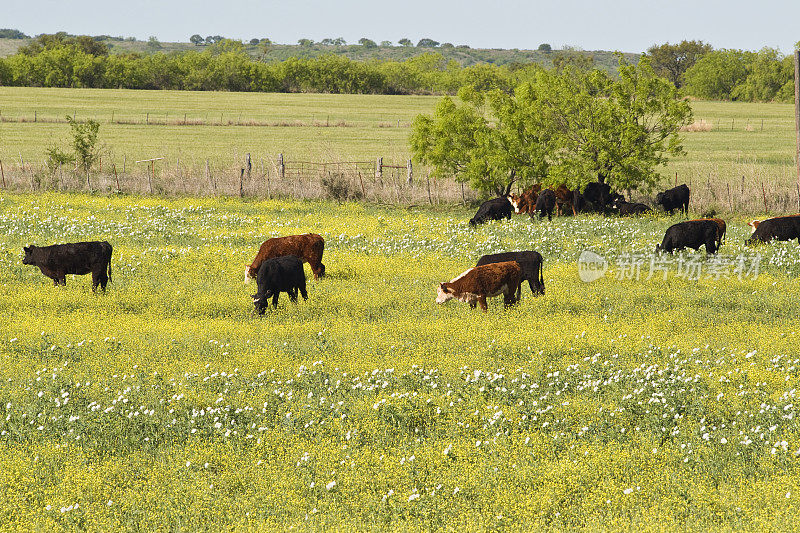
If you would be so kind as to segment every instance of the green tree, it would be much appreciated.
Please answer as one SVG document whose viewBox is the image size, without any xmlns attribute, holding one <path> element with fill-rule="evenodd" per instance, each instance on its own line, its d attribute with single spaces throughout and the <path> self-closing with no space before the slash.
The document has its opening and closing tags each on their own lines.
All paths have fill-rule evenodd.
<svg viewBox="0 0 800 533">
<path fill-rule="evenodd" d="M 776 100 L 790 101 L 793 97 L 793 85 L 794 71 L 793 60 L 791 56 L 783 57 L 778 50 L 765 47 L 757 53 L 747 67 L 747 76 L 744 81 L 736 85 L 731 92 L 731 99 L 753 102 L 766 102 Z"/>
<path fill-rule="evenodd" d="M 259 44 L 259 42 L 260 42 L 258 38 L 252 38 L 249 42 L 249 43 L 251 46 L 255 46 Z"/>
<path fill-rule="evenodd" d="M 654 187 L 660 178 L 657 168 L 666 163 L 669 156 L 683 154 L 678 129 L 692 119 L 689 105 L 680 99 L 674 86 L 654 73 L 647 58 L 643 56 L 637 66 L 629 65 L 620 58 L 619 79 L 614 79 L 601 70 L 585 71 L 569 65 L 563 73 L 534 69 L 528 75 L 529 81 L 517 86 L 513 93 L 499 90 L 479 91 L 469 87 L 459 90 L 459 103 L 446 96 L 437 106 L 433 116 L 421 115 L 414 120 L 410 143 L 415 159 L 432 167 L 435 177 L 452 176 L 484 192 L 503 193 L 513 178 L 526 186 L 535 182 L 583 189 L 589 182 L 603 181 L 616 190 Z"/>
<path fill-rule="evenodd" d="M 93 165 L 99 158 L 99 151 L 97 143 L 97 139 L 99 130 L 99 122 L 90 119 L 83 123 L 79 123 L 70 116 L 65 117 L 70 125 L 73 141 L 73 147 L 76 160 L 85 173 L 87 180 L 87 185 L 91 190 L 90 176 L 90 172 Z"/>
<path fill-rule="evenodd" d="M 666 78 L 677 87 L 682 87 L 684 82 L 683 77 L 684 73 L 695 64 L 699 58 L 713 50 L 712 46 L 702 41 L 690 41 L 685 40 L 673 45 L 669 43 L 649 47 L 647 53 L 650 58 L 654 71 L 659 75 Z"/>
<path fill-rule="evenodd" d="M 413 46 L 413 43 L 407 38 L 403 38 L 398 41 L 398 44 L 404 47 L 408 47 Z"/>
<path fill-rule="evenodd" d="M 570 67 L 576 68 L 582 70 L 591 70 L 594 66 L 594 59 L 593 55 L 573 50 L 571 48 L 556 52 L 552 57 L 553 66 L 559 73 Z"/>
<path fill-rule="evenodd" d="M 435 47 L 439 46 L 440 42 L 433 40 L 429 38 L 424 38 L 419 41 L 418 42 L 416 46 L 419 47 Z"/>
<path fill-rule="evenodd" d="M 380 44 L 381 47 L 391 47 L 393 46 L 391 41 L 387 40 L 383 40 Z"/>
<path fill-rule="evenodd" d="M 377 44 L 373 40 L 366 38 L 360 38 L 358 42 L 360 45 L 366 48 L 376 48 Z"/>
<path fill-rule="evenodd" d="M 198 34 L 195 34 L 190 37 L 190 42 L 198 46 L 203 43 L 204 40 L 203 37 Z"/>
<path fill-rule="evenodd" d="M 150 36 L 148 39 L 147 48 L 148 50 L 153 51 L 157 51 L 162 49 L 163 47 L 160 42 L 156 36 Z"/>
<path fill-rule="evenodd" d="M 547 52 L 553 51 L 552 50 L 552 48 L 550 44 L 546 43 L 539 44 L 538 51 Z"/>
<path fill-rule="evenodd" d="M 310 39 L 304 38 L 297 40 L 298 44 L 299 45 L 305 47 L 312 46 L 314 43 L 314 41 Z"/>
<path fill-rule="evenodd" d="M 748 73 L 748 66 L 755 54 L 738 50 L 723 50 L 711 51 L 702 57 L 690 68 L 684 73 L 685 83 L 685 88 L 688 94 L 704 99 L 721 100 L 729 100 L 733 98 L 733 91 L 735 87 L 746 80 Z"/>
</svg>

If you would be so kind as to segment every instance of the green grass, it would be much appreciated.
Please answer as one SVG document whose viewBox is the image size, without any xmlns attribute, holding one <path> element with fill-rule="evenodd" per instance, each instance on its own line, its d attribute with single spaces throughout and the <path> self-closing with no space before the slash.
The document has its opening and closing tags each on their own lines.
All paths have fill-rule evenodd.
<svg viewBox="0 0 800 533">
<path fill-rule="evenodd" d="M 395 529 L 792 529 L 797 510 L 800 437 L 794 407 L 800 355 L 798 339 L 800 252 L 795 241 L 746 250 L 740 243 L 749 233 L 743 219 L 731 219 L 723 257 L 763 255 L 759 278 L 616 280 L 617 260 L 624 252 L 648 256 L 673 218 L 627 220 L 580 217 L 538 223 L 524 217 L 471 229 L 466 209 L 412 210 L 319 202 L 114 197 L 48 194 L 0 196 L 0 465 L 0 519 L 8 529 Z M 309 282 L 309 300 L 293 305 L 282 294 L 279 309 L 254 318 L 250 298 L 256 287 L 241 285 L 243 268 L 266 237 L 311 231 L 324 235 L 327 278 Z M 511 249 L 538 249 L 545 257 L 546 296 L 533 299 L 526 287 L 520 305 L 506 311 L 496 298 L 485 315 L 459 303 L 435 305 L 435 286 L 470 267 L 481 254 Z M 22 245 L 107 238 L 114 245 L 113 280 L 107 295 L 92 295 L 87 276 L 70 276 L 62 289 L 20 262 Z M 575 260 L 585 248 L 608 257 L 613 270 L 601 280 L 587 285 L 577 278 Z M 707 266 L 702 254 L 689 254 Z"/>
<path fill-rule="evenodd" d="M 10 121 L 0 123 L 0 158 L 8 170 L 22 160 L 43 166 L 47 149 L 55 144 L 67 149 L 71 140 L 67 123 L 42 122 L 54 118 L 62 121 L 67 114 L 99 120 L 105 170 L 113 162 L 119 170 L 127 160 L 126 170 L 143 173 L 145 167 L 130 162 L 162 156 L 166 160 L 158 165 L 161 172 L 172 171 L 178 158 L 192 179 L 206 188 L 205 161 L 209 160 L 212 168 L 238 172 L 245 153 L 251 153 L 257 167 L 262 163 L 268 172 L 280 152 L 288 161 L 372 161 L 382 156 L 385 163 L 403 164 L 411 155 L 408 143 L 411 122 L 418 113 L 431 113 L 439 97 L 421 96 L 218 93 L 178 91 L 150 91 L 22 88 L 0 87 L 1 114 Z M 661 170 L 664 188 L 676 182 L 690 184 L 696 210 L 758 214 L 795 212 L 799 209 L 796 182 L 793 107 L 789 104 L 761 104 L 718 102 L 692 102 L 696 120 L 712 124 L 712 131 L 684 133 L 685 157 L 677 157 Z M 177 125 L 185 119 L 205 125 Z M 762 184 L 767 197 L 767 209 L 763 203 Z M 424 169 L 416 169 L 416 176 L 424 176 Z"/>
</svg>

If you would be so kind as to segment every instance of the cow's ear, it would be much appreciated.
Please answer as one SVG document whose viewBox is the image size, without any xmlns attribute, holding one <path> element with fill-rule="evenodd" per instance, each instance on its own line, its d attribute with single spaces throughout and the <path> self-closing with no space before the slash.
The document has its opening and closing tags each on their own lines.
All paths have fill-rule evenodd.
<svg viewBox="0 0 800 533">
<path fill-rule="evenodd" d="M 32 249 L 28 246 L 23 246 L 23 250 L 27 253 L 29 253 L 31 250 Z"/>
</svg>

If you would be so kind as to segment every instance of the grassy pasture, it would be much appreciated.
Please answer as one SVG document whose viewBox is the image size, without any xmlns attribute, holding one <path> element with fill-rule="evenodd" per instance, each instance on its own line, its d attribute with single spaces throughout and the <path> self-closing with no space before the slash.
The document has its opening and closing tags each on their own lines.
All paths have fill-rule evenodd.
<svg viewBox="0 0 800 533">
<path fill-rule="evenodd" d="M 461 209 L 414 210 L 319 202 L 113 197 L 46 193 L 0 196 L 0 461 L 0 520 L 11 529 L 341 528 L 510 529 L 791 529 L 798 511 L 800 434 L 794 407 L 800 359 L 798 339 L 800 252 L 796 242 L 746 250 L 741 244 L 748 231 L 743 219 L 730 220 L 723 257 L 762 255 L 760 275 L 695 281 L 678 277 L 627 280 L 616 260 L 625 254 L 648 255 L 673 219 L 566 218 L 540 223 L 521 217 L 472 229 L 465 224 L 471 213 Z M 325 236 L 328 278 L 309 282 L 309 300 L 292 306 L 283 294 L 279 309 L 261 318 L 252 316 L 249 296 L 256 288 L 242 285 L 243 267 L 266 237 L 312 231 Z M 472 311 L 464 304 L 434 305 L 435 286 L 471 266 L 480 254 L 531 247 L 545 255 L 546 296 L 534 299 L 525 287 L 521 304 L 507 311 L 494 299 L 487 314 Z M 114 245 L 113 280 L 107 295 L 91 295 L 88 277 L 69 276 L 66 288 L 56 288 L 34 268 L 21 265 L 22 245 L 107 238 Z M 585 248 L 609 258 L 611 271 L 594 284 L 579 281 L 575 261 Z M 710 268 L 700 253 L 685 255 Z"/>
<path fill-rule="evenodd" d="M 432 111 L 438 97 L 420 96 L 217 93 L 179 91 L 150 91 L 20 88 L 0 87 L 0 111 L 5 119 L 33 121 L 35 111 L 39 120 L 62 119 L 67 114 L 93 118 L 101 122 L 100 136 L 113 160 L 120 164 L 124 153 L 129 160 L 159 157 L 228 162 L 248 151 L 267 158 L 283 152 L 288 159 L 321 160 L 374 159 L 380 155 L 400 162 L 410 157 L 407 140 L 414 115 Z M 793 107 L 789 104 L 761 104 L 718 102 L 692 102 L 695 118 L 712 124 L 711 131 L 685 133 L 686 157 L 675 159 L 663 172 L 667 182 L 673 181 L 675 172 L 685 181 L 740 184 L 743 174 L 749 180 L 793 183 L 794 145 Z M 18 160 L 20 155 L 27 161 L 44 161 L 46 148 L 55 142 L 67 143 L 69 129 L 65 123 L 0 122 L 0 158 L 7 162 Z M 176 125 L 185 119 L 189 124 L 193 121 L 216 125 Z M 264 124 L 259 126 L 237 126 L 238 122 Z M 148 113 L 155 124 L 144 125 Z"/>
</svg>

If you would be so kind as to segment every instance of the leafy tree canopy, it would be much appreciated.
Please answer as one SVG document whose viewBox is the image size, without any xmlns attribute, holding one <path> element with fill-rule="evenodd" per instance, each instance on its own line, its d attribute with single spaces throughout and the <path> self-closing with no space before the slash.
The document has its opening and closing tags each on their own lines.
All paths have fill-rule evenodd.
<svg viewBox="0 0 800 533">
<path fill-rule="evenodd" d="M 669 156 L 683 154 L 678 128 L 692 120 L 689 104 L 680 99 L 676 87 L 655 74 L 647 58 L 643 57 L 636 67 L 620 60 L 618 80 L 599 70 L 586 71 L 569 65 L 561 72 L 536 69 L 528 73 L 528 80 L 516 87 L 512 93 L 496 89 L 482 91 L 471 87 L 461 88 L 457 101 L 445 96 L 438 104 L 433 115 L 419 115 L 414 121 L 410 143 L 415 159 L 432 167 L 434 177 L 452 176 L 480 191 L 500 194 L 506 190 L 511 180 L 517 180 L 524 186 L 539 183 L 556 186 L 562 183 L 581 190 L 590 182 L 603 181 L 615 189 L 651 189 L 661 178 L 656 168 L 665 164 Z"/>
<path fill-rule="evenodd" d="M 377 44 L 372 40 L 364 37 L 364 38 L 359 39 L 358 43 L 366 48 L 376 48 Z"/>
<path fill-rule="evenodd" d="M 684 40 L 676 44 L 667 43 L 660 45 L 652 45 L 647 51 L 652 63 L 653 68 L 656 73 L 672 82 L 677 87 L 682 87 L 684 82 L 683 77 L 684 73 L 695 64 L 698 59 L 713 50 L 712 46 L 702 41 L 690 41 Z"/>
<path fill-rule="evenodd" d="M 416 46 L 419 47 L 435 47 L 439 46 L 440 43 L 436 41 L 429 38 L 424 38 L 419 41 L 418 42 Z"/>
</svg>

